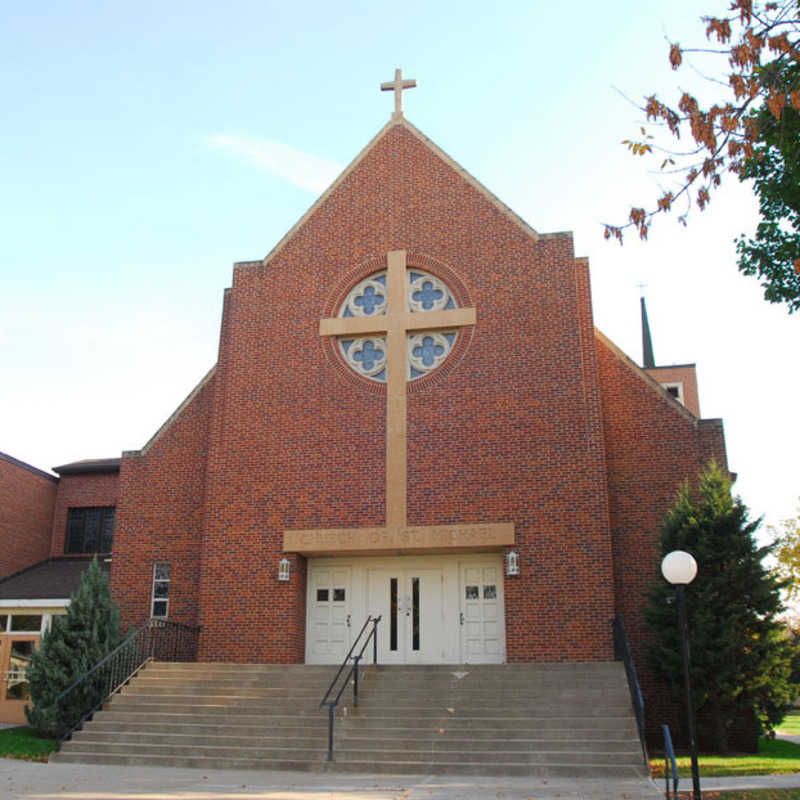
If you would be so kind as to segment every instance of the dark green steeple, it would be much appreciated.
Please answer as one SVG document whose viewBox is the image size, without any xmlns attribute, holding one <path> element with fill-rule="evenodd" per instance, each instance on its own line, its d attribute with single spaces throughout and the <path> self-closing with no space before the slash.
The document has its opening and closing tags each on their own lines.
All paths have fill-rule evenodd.
<svg viewBox="0 0 800 800">
<path fill-rule="evenodd" d="M 644 369 L 654 368 L 655 364 L 652 341 L 650 331 L 644 296 L 640 297 L 641 309 L 642 331 L 643 365 Z"/>
</svg>

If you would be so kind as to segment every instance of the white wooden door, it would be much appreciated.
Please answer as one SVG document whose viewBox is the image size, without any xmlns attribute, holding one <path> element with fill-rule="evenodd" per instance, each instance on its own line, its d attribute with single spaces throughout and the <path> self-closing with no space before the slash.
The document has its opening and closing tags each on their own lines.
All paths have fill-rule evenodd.
<svg viewBox="0 0 800 800">
<path fill-rule="evenodd" d="M 371 614 L 382 616 L 378 629 L 378 652 L 379 664 L 425 664 L 446 663 L 446 656 L 443 633 L 443 573 L 441 568 L 423 568 L 399 569 L 384 568 L 368 570 L 368 606 Z"/>
<path fill-rule="evenodd" d="M 505 636 L 502 571 L 499 565 L 494 563 L 477 564 L 473 563 L 463 563 L 460 570 L 460 599 L 461 659 L 462 663 L 503 663 L 505 659 Z"/>
<path fill-rule="evenodd" d="M 310 570 L 309 577 L 310 586 L 308 616 L 308 635 L 306 663 L 326 664 L 341 663 L 350 648 L 352 627 L 352 572 L 350 566 L 337 566 L 335 567 L 315 567 Z"/>
</svg>

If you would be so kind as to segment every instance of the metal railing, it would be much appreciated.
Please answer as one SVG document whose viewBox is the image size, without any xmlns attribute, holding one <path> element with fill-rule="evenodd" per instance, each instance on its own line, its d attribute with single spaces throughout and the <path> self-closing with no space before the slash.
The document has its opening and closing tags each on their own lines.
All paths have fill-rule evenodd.
<svg viewBox="0 0 800 800">
<path fill-rule="evenodd" d="M 665 792 L 666 800 L 677 800 L 678 794 L 679 777 L 676 762 L 675 754 L 668 725 L 664 724 L 662 728 L 664 739 L 665 767 L 664 770 L 666 787 Z M 672 780 L 672 787 L 670 790 L 670 780 Z"/>
<path fill-rule="evenodd" d="M 353 707 L 358 708 L 359 670 L 359 666 L 365 651 L 371 639 L 373 646 L 373 665 L 377 664 L 377 628 L 382 616 L 374 617 L 369 615 L 363 625 L 321 701 L 319 707 L 328 706 L 329 723 L 328 750 L 327 761 L 333 761 L 335 709 L 350 681 L 351 675 L 353 679 Z M 333 700 L 331 697 L 347 665 L 352 657 L 353 663 L 350 669 L 341 681 L 341 685 Z M 372 626 L 356 656 L 354 653 L 371 622 Z"/>
<path fill-rule="evenodd" d="M 108 698 L 129 681 L 149 661 L 195 661 L 200 628 L 160 619 L 151 619 L 136 630 L 121 644 L 60 694 L 55 701 L 55 718 L 59 744 L 68 738 L 106 702 Z"/>
<path fill-rule="evenodd" d="M 645 765 L 649 764 L 645 736 L 644 704 L 630 645 L 621 614 L 614 617 L 613 626 L 614 655 L 616 660 L 623 661 L 627 677 L 631 700 L 636 720 L 643 757 Z"/>
</svg>

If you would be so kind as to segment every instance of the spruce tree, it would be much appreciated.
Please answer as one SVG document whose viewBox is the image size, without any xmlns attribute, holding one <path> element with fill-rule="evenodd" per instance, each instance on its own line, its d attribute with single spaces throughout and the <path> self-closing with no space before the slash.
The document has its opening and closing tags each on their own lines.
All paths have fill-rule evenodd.
<svg viewBox="0 0 800 800">
<path fill-rule="evenodd" d="M 120 643 L 120 613 L 110 594 L 108 577 L 101 569 L 95 557 L 83 576 L 79 587 L 72 596 L 65 615 L 53 617 L 50 630 L 43 635 L 38 649 L 33 655 L 27 674 L 30 687 L 32 705 L 26 706 L 26 714 L 31 725 L 44 734 L 59 735 L 70 727 L 87 711 L 100 700 L 97 681 L 90 681 L 59 706 L 55 702 L 59 694 L 100 661 Z"/>
<path fill-rule="evenodd" d="M 686 587 L 692 697 L 697 718 L 698 740 L 702 747 L 719 752 L 728 752 L 730 735 L 735 725 L 756 714 L 767 731 L 778 723 L 798 691 L 791 681 L 792 647 L 777 616 L 783 609 L 780 593 L 783 583 L 762 565 L 773 546 L 758 546 L 754 535 L 761 521 L 748 521 L 748 511 L 740 499 L 731 495 L 731 479 L 714 463 L 700 475 L 696 491 L 684 484 L 661 529 L 661 556 L 678 549 L 690 552 L 699 564 L 696 579 Z M 675 590 L 659 575 L 648 599 L 644 617 L 653 635 L 645 653 L 654 675 L 669 684 L 681 710 L 686 707 L 676 604 L 672 601 Z"/>
</svg>

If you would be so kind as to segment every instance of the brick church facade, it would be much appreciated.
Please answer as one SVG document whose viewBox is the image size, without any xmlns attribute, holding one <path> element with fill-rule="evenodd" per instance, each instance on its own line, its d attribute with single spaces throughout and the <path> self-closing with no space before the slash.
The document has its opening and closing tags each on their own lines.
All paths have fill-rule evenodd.
<svg viewBox="0 0 800 800">
<path fill-rule="evenodd" d="M 381 657 L 399 663 L 598 661 L 613 659 L 612 618 L 622 613 L 641 665 L 642 594 L 658 577 L 658 527 L 679 486 L 712 460 L 726 464 L 722 423 L 700 419 L 693 366 L 643 369 L 594 328 L 587 259 L 575 256 L 571 233 L 536 233 L 397 112 L 391 120 L 265 259 L 235 264 L 231 289 L 226 289 L 217 363 L 144 447 L 62 479 L 56 490 L 49 557 L 63 555 L 68 507 L 115 505 L 110 587 L 127 621 L 137 623 L 153 614 L 200 627 L 200 660 L 286 663 L 339 661 L 367 615 L 381 613 Z M 82 501 L 80 480 L 111 499 Z"/>
</svg>

